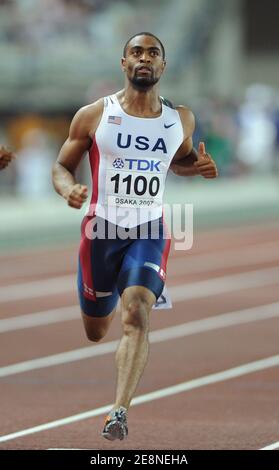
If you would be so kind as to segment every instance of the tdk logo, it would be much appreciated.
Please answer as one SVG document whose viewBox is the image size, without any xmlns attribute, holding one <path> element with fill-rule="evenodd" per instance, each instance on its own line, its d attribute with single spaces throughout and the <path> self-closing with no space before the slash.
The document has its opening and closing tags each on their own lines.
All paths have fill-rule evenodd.
<svg viewBox="0 0 279 470">
<path fill-rule="evenodd" d="M 166 145 L 163 138 L 158 138 L 156 142 L 152 144 L 150 142 L 149 138 L 144 136 L 137 136 L 135 139 L 134 147 L 139 150 L 145 151 L 150 149 L 151 152 L 161 151 L 162 152 L 166 154 L 167 154 L 167 150 Z M 128 133 L 127 137 L 123 137 L 122 133 L 118 133 L 117 139 L 117 143 L 118 147 L 124 149 L 129 148 L 132 144 L 132 135 Z"/>
<path fill-rule="evenodd" d="M 113 162 L 113 164 L 112 164 L 114 168 L 118 169 L 122 169 L 124 166 L 124 161 L 120 158 L 116 158 Z"/>
<path fill-rule="evenodd" d="M 160 160 L 156 162 L 152 160 L 145 160 L 131 159 L 127 159 L 126 157 L 125 162 L 128 162 L 128 168 L 129 170 L 146 171 L 156 171 L 160 172 L 160 170 L 159 166 L 161 162 Z"/>
</svg>

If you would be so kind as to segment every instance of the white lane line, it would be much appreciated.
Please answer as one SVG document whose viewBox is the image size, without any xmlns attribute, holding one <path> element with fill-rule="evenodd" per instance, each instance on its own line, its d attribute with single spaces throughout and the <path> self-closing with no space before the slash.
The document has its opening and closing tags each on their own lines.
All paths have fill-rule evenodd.
<svg viewBox="0 0 279 470">
<path fill-rule="evenodd" d="M 31 257 L 35 254 L 40 254 L 44 255 L 47 254 L 54 255 L 58 252 L 61 253 L 61 251 L 69 251 L 76 252 L 78 247 L 78 243 L 72 243 L 68 241 L 66 244 L 60 243 L 62 244 L 51 245 L 38 246 L 30 247 L 26 247 L 22 249 L 11 251 L 5 250 L 5 252 L 0 252 L 0 262 L 3 258 L 4 261 L 7 258 L 15 259 L 16 258 L 24 258 Z M 270 229 L 272 230 L 273 228 L 271 225 Z M 265 229 L 270 230 L 266 226 Z"/>
<path fill-rule="evenodd" d="M 210 272 L 217 269 L 257 264 L 264 262 L 279 261 L 278 242 L 271 242 L 269 243 L 262 243 L 256 244 L 251 247 L 242 247 L 237 250 L 233 250 L 193 255 L 184 255 L 179 258 L 172 258 L 169 263 L 169 269 L 172 273 L 171 277 L 196 273 Z M 23 283 L 11 284 L 0 286 L 0 302 L 7 302 L 41 297 L 47 295 L 63 294 L 74 290 L 76 283 L 76 274 L 70 274 L 65 276 L 57 276 L 35 281 L 31 281 Z"/>
<path fill-rule="evenodd" d="M 45 311 L 39 312 L 2 319 L 0 321 L 0 333 L 2 333 L 40 326 L 62 322 L 75 320 L 81 317 L 79 304 L 73 306 L 65 307 L 47 310 Z"/>
<path fill-rule="evenodd" d="M 279 260 L 279 244 L 277 240 L 276 242 L 262 243 L 247 247 L 242 247 L 236 250 L 222 251 L 211 253 L 192 255 L 190 254 L 183 257 L 170 260 L 168 267 L 169 273 L 171 272 L 172 277 L 187 274 L 210 272 L 219 269 L 247 266 L 252 265 Z"/>
<path fill-rule="evenodd" d="M 279 354 L 271 357 L 244 364 L 230 369 L 225 370 L 185 382 L 136 397 L 132 400 L 131 405 L 134 406 L 174 395 L 198 388 L 204 386 L 209 385 L 228 380 L 262 370 L 274 367 L 279 365 Z M 40 425 L 19 431 L 6 435 L 0 436 L 0 442 L 4 442 L 51 429 L 101 415 L 109 412 L 113 405 L 111 404 L 99 408 L 80 413 Z"/>
<path fill-rule="evenodd" d="M 228 275 L 219 276 L 201 281 L 197 281 L 176 286 L 171 286 L 168 289 L 173 300 L 177 302 L 197 298 L 201 298 L 223 293 L 234 292 L 234 291 L 277 284 L 279 283 L 279 267 L 272 267 Z M 24 292 L 20 290 L 23 285 L 13 294 L 14 286 L 0 287 L 0 302 L 40 297 L 44 295 L 62 294 L 68 292 L 73 292 L 75 287 L 73 276 L 64 276 L 60 285 L 60 278 L 55 278 L 43 281 L 38 281 L 24 284 Z M 41 283 L 40 289 L 36 291 L 37 286 L 36 282 Z"/>
<path fill-rule="evenodd" d="M 260 450 L 274 450 L 278 448 L 279 448 L 279 441 L 275 443 L 267 446 L 263 448 L 259 449 Z"/>
<path fill-rule="evenodd" d="M 279 253 L 278 248 L 279 244 L 279 240 L 268 242 L 258 242 L 251 245 L 253 246 L 241 246 L 237 248 L 222 250 L 216 249 L 213 251 L 202 253 L 193 253 L 190 251 L 180 253 L 179 257 L 171 255 L 169 261 L 169 273 L 173 271 L 174 275 L 185 274 L 208 271 L 225 267 L 229 267 L 258 264 L 264 262 L 274 261 L 279 259 Z M 50 279 L 54 274 L 55 270 L 62 271 L 63 259 L 67 254 L 60 251 L 58 255 L 52 260 L 52 264 L 49 264 L 49 256 L 46 261 L 43 258 L 43 264 L 35 264 L 32 268 L 32 272 L 28 268 L 28 275 L 37 276 L 48 275 Z M 14 285 L 12 277 L 14 277 L 26 275 L 26 264 L 21 264 L 9 270 L 10 266 L 6 266 L 2 273 L 5 278 L 9 275 L 13 286 Z M 44 256 L 48 255 L 45 252 Z M 59 276 L 56 273 L 55 277 Z M 42 266 L 44 269 L 42 272 Z"/>
<path fill-rule="evenodd" d="M 279 267 L 263 269 L 225 276 L 220 276 L 206 280 L 172 286 L 168 288 L 170 296 L 174 302 L 180 302 L 188 300 L 202 298 L 211 296 L 245 289 L 277 284 L 279 283 Z M 53 323 L 57 323 L 76 319 L 80 317 L 80 309 L 78 305 L 65 307 L 43 311 L 25 315 L 20 315 L 15 317 L 5 318 L 0 320 L 0 333 L 19 330 L 32 327 L 45 325 Z"/>
<path fill-rule="evenodd" d="M 168 289 L 173 302 L 180 302 L 193 299 L 208 297 L 214 295 L 231 292 L 239 290 L 277 284 L 279 283 L 279 266 L 273 268 L 263 269 L 225 276 L 220 276 L 206 280 L 172 286 Z M 80 309 L 78 305 L 69 307 L 65 307 L 24 315 L 20 315 L 15 317 L 5 318 L 0 320 L 0 333 L 49 324 L 63 321 L 72 320 L 80 316 Z M 73 286 L 69 282 L 69 290 L 73 291 Z M 54 289 L 57 291 L 57 284 Z"/>
<path fill-rule="evenodd" d="M 278 222 L 269 220 L 269 221 L 251 223 L 244 225 L 239 225 L 220 227 L 207 228 L 205 229 L 201 228 L 199 231 L 199 236 L 208 240 L 212 239 L 215 243 L 217 238 L 222 240 L 224 236 L 233 233 L 235 237 L 239 235 L 244 236 L 254 235 L 256 231 L 259 235 L 267 231 L 269 232 L 279 230 L 279 226 Z M 60 244 L 41 247 L 28 247 L 21 249 L 18 251 L 11 251 L 5 250 L 5 252 L 0 252 L 0 261 L 8 258 L 31 257 L 35 254 L 45 254 L 50 252 L 51 256 L 53 251 L 61 252 L 61 250 L 70 250 L 73 252 L 77 252 L 78 243 L 72 243 L 68 241 L 66 245 Z M 250 237 L 246 242 L 250 244 Z M 209 247 L 210 250 L 213 247 Z"/>
<path fill-rule="evenodd" d="M 206 280 L 191 283 L 187 283 L 183 285 L 169 287 L 170 295 L 175 298 L 176 302 L 184 300 L 214 296 L 218 294 L 232 292 L 250 288 L 263 287 L 267 285 L 271 286 L 279 283 L 279 267 L 275 267 L 271 268 L 261 269 L 238 274 L 220 276 Z"/>
<path fill-rule="evenodd" d="M 192 335 L 217 329 L 231 326 L 274 318 L 279 317 L 279 302 L 269 304 L 232 312 L 185 323 L 171 327 L 165 328 L 151 332 L 149 336 L 150 343 L 157 343 Z M 0 378 L 33 370 L 74 362 L 115 352 L 118 344 L 120 340 L 117 340 L 101 344 L 82 348 L 66 352 L 39 358 L 2 367 L 0 369 Z"/>
<path fill-rule="evenodd" d="M 76 276 L 72 275 L 64 276 L 59 276 L 44 280 L 32 281 L 24 283 L 5 286 L 0 286 L 0 302 L 6 302 L 19 300 L 23 300 L 31 298 L 38 298 L 44 296 L 49 296 L 57 294 L 61 294 L 66 293 L 70 291 L 74 291 L 75 286 L 75 282 Z"/>
</svg>

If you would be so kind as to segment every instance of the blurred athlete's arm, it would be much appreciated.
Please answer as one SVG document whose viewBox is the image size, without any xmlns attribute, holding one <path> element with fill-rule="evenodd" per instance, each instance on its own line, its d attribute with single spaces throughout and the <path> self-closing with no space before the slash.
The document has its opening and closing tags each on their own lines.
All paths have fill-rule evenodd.
<svg viewBox="0 0 279 470">
<path fill-rule="evenodd" d="M 1 145 L 0 148 L 0 170 L 2 170 L 8 166 L 11 161 L 15 158 L 15 154 L 7 149 L 6 147 Z"/>
<path fill-rule="evenodd" d="M 193 147 L 193 142 L 192 138 L 195 127 L 195 118 L 191 110 L 183 106 L 179 106 L 175 109 L 179 112 L 184 133 L 184 140 L 173 158 L 170 168 L 177 176 L 191 176 L 200 175 L 206 178 L 214 178 L 218 176 L 217 166 L 211 156 L 205 151 L 205 144 L 200 143 L 198 151 Z"/>
<path fill-rule="evenodd" d="M 99 123 L 103 108 L 103 100 L 98 100 L 96 103 L 82 108 L 77 112 L 72 121 L 69 132 L 69 136 L 63 145 L 60 151 L 57 159 L 53 166 L 52 175 L 52 179 L 55 190 L 59 194 L 67 201 L 69 206 L 80 209 L 88 196 L 88 191 L 87 186 L 77 183 L 75 176 L 75 172 L 85 152 L 89 150 L 92 144 L 93 135 Z"/>
</svg>

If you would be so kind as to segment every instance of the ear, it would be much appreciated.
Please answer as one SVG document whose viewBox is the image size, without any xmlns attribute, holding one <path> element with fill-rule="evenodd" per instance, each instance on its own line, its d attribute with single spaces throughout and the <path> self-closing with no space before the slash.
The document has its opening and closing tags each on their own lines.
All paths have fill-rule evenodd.
<svg viewBox="0 0 279 470">
<path fill-rule="evenodd" d="M 127 58 L 123 57 L 121 59 L 121 67 L 123 72 L 126 72 L 126 59 Z"/>
<path fill-rule="evenodd" d="M 163 60 L 162 71 L 163 72 L 166 66 L 166 60 Z"/>
</svg>

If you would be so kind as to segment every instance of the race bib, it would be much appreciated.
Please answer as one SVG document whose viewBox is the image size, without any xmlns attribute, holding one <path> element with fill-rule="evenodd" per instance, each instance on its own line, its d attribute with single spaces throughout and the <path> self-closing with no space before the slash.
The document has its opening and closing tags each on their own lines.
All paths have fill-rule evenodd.
<svg viewBox="0 0 279 470">
<path fill-rule="evenodd" d="M 129 208 L 148 208 L 157 207 L 162 205 L 162 201 L 164 189 L 166 172 L 165 163 L 158 159 L 148 160 L 140 159 L 107 157 L 106 185 L 105 192 L 106 204 L 110 206 L 115 206 Z"/>
<path fill-rule="evenodd" d="M 171 309 L 172 307 L 172 303 L 170 295 L 167 289 L 166 285 L 164 285 L 163 291 L 159 298 L 158 297 L 157 301 L 152 308 L 157 310 L 160 309 Z"/>
</svg>

